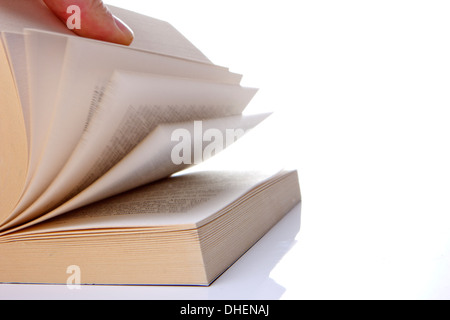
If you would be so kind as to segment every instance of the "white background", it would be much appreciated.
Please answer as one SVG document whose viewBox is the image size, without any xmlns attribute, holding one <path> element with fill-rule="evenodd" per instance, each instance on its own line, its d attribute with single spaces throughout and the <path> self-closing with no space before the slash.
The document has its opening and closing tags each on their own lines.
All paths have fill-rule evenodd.
<svg viewBox="0 0 450 320">
<path fill-rule="evenodd" d="M 316 299 L 450 299 L 450 128 L 448 124 L 450 117 L 450 6 L 449 1 L 383 1 L 215 0 L 111 0 L 107 2 L 170 22 L 214 62 L 244 75 L 243 84 L 261 88 L 248 111 L 273 110 L 275 114 L 250 137 L 235 149 L 234 163 L 257 161 L 285 164 L 298 170 L 302 192 L 301 227 L 298 233 L 300 211 L 298 207 L 270 233 L 209 288 L 120 287 L 84 288 L 75 292 L 63 287 L 0 286 L 0 297 L 25 298 L 157 298 Z"/>
</svg>

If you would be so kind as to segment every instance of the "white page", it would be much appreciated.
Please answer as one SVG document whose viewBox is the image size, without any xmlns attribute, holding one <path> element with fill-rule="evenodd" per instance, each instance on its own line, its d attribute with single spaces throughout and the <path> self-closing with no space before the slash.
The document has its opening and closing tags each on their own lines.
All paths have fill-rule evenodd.
<svg viewBox="0 0 450 320">
<path fill-rule="evenodd" d="M 35 200 L 50 184 L 64 165 L 80 139 L 93 103 L 96 99 L 96 94 L 103 89 L 115 69 L 122 69 L 185 77 L 189 77 L 234 84 L 240 81 L 240 76 L 229 72 L 226 68 L 159 55 L 112 44 L 107 44 L 92 40 L 73 37 L 68 37 L 62 76 L 58 87 L 56 104 L 46 144 L 24 198 L 22 198 L 14 213 L 19 214 Z M 32 73 L 30 83 L 39 83 L 41 79 L 41 74 Z M 42 32 L 30 30 L 27 36 L 40 38 Z M 47 88 L 47 92 L 41 92 L 42 95 L 51 95 L 55 94 L 55 88 Z M 46 33 L 47 37 L 55 37 L 56 41 L 62 36 Z M 44 57 L 40 63 L 45 64 L 52 63 Z M 31 55 L 40 48 L 30 48 Z"/>
<path fill-rule="evenodd" d="M 182 123 L 160 125 L 123 159 L 103 176 L 72 199 L 29 224 L 31 225 L 85 205 L 157 180 L 189 167 L 196 163 L 176 165 L 172 160 L 172 153 L 174 148 L 178 143 L 172 139 L 173 132 L 181 128 L 187 130 L 192 137 L 191 148 L 199 147 L 204 155 L 208 156 L 205 152 L 211 144 L 203 139 L 205 137 L 196 132 L 197 127 L 193 121 Z M 235 131 L 242 130 L 246 132 L 264 120 L 269 114 L 261 114 L 257 115 L 242 115 L 216 119 L 202 120 L 202 134 L 206 133 L 210 129 L 220 131 L 225 139 L 228 130 Z M 204 158 L 199 161 L 208 160 Z"/>
<path fill-rule="evenodd" d="M 116 72 L 80 141 L 66 164 L 51 184 L 39 198 L 19 216 L 22 222 L 50 209 L 61 202 L 67 200 L 81 191 L 107 171 L 119 161 L 151 132 L 159 124 L 220 117 L 240 114 L 255 94 L 257 89 L 232 85 L 220 84 L 183 78 L 166 77 L 149 74 L 125 72 Z"/>
</svg>

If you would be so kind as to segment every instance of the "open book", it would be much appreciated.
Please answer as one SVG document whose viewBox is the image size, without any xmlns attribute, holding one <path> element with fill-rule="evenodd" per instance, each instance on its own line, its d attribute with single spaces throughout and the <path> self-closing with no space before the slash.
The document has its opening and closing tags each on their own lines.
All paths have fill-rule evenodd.
<svg viewBox="0 0 450 320">
<path fill-rule="evenodd" d="M 68 266 L 77 266 L 82 273 L 80 282 L 98 284 L 185 284 L 208 285 L 300 201 L 297 173 L 293 171 L 265 172 L 223 172 L 177 173 L 217 154 L 266 118 L 266 114 L 244 115 L 243 111 L 258 90 L 240 85 L 241 76 L 213 63 L 168 23 L 113 7 L 112 12 L 131 26 L 135 33 L 135 41 L 129 47 L 76 37 L 38 0 L 0 0 L 0 282 L 66 283 Z"/>
</svg>

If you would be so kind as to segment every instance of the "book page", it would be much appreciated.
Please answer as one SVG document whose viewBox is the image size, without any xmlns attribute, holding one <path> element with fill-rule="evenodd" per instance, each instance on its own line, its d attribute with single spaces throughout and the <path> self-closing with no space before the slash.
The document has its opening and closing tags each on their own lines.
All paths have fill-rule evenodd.
<svg viewBox="0 0 450 320">
<path fill-rule="evenodd" d="M 63 71 L 57 89 L 48 87 L 39 93 L 45 97 L 57 95 L 53 113 L 46 140 L 32 179 L 29 184 L 26 194 L 13 214 L 18 215 L 41 195 L 62 168 L 79 141 L 86 125 L 91 110 L 99 101 L 99 96 L 103 91 L 114 70 L 119 69 L 201 79 L 218 82 L 235 84 L 240 81 L 240 76 L 231 73 L 225 68 L 146 52 L 112 44 L 108 44 L 83 38 L 68 37 L 62 69 Z M 37 41 L 30 41 L 34 46 L 27 48 L 31 57 L 41 50 Z M 42 73 L 30 73 L 30 82 L 34 84 L 42 82 Z M 39 61 L 33 60 L 37 65 L 48 65 L 53 62 L 45 56 L 39 56 Z M 26 37 L 40 39 L 44 37 L 40 31 L 30 30 Z M 54 37 L 56 42 L 62 36 L 46 33 L 45 37 Z"/>
<path fill-rule="evenodd" d="M 124 72 L 116 72 L 105 92 L 101 102 L 96 108 L 77 147 L 62 170 L 49 187 L 34 203 L 21 214 L 21 219 L 28 219 L 50 209 L 56 205 L 71 198 L 88 186 L 116 164 L 151 132 L 158 124 L 179 122 L 189 120 L 199 120 L 240 114 L 255 94 L 256 89 L 232 85 L 220 84 L 183 78 L 166 77 L 149 74 Z"/>
<path fill-rule="evenodd" d="M 2 39 L 0 39 L 0 86 L 1 90 L 0 97 L 0 182 L 1 189 L 0 194 L 0 225 L 7 220 L 21 195 L 25 184 L 28 162 L 28 145 L 26 127 L 19 97 L 14 78 L 11 71 L 6 51 Z"/>
<path fill-rule="evenodd" d="M 241 137 L 229 133 L 241 132 L 241 136 L 265 119 L 268 114 L 235 116 L 223 118 L 203 120 L 200 127 L 198 122 L 192 121 L 182 123 L 161 125 L 145 139 L 124 158 L 104 175 L 72 199 L 38 219 L 34 220 L 31 224 L 37 223 L 82 206 L 166 177 L 174 173 L 206 160 L 217 152 L 221 151 Z M 191 149 L 190 159 L 181 163 L 175 163 L 173 155 L 180 143 Z M 185 141 L 174 140 L 174 133 L 180 130 L 185 130 L 187 136 Z M 215 133 L 215 139 L 208 139 L 208 133 Z M 195 158 L 197 152 L 201 156 Z"/>
<path fill-rule="evenodd" d="M 2 39 L 4 44 L 13 75 L 15 80 L 16 86 L 20 99 L 24 120 L 26 126 L 28 142 L 30 140 L 30 108 L 29 97 L 28 74 L 28 70 L 24 35 L 19 33 L 7 32 L 1 32 Z"/>
<path fill-rule="evenodd" d="M 3 41 L 14 78 L 16 86 L 20 99 L 25 124 L 27 133 L 27 139 L 30 143 L 30 104 L 28 76 L 28 68 L 25 45 L 24 35 L 20 33 L 6 32 L 1 32 L 1 36 Z"/>
<path fill-rule="evenodd" d="M 149 184 L 140 187 L 79 209 L 70 212 L 50 220 L 25 229 L 17 233 L 25 235 L 63 231 L 84 232 L 99 232 L 103 229 L 107 232 L 112 229 L 125 230 L 129 228 L 171 228 L 195 228 L 198 223 L 212 218 L 222 210 L 247 193 L 262 185 L 274 182 L 284 177 L 280 170 L 260 171 L 224 171 L 215 170 L 209 171 L 181 174 Z"/>
<path fill-rule="evenodd" d="M 118 17 L 128 25 L 133 31 L 134 35 L 134 39 L 130 47 L 152 52 L 196 61 L 209 64 L 212 64 L 210 60 L 176 29 L 168 22 L 163 21 L 134 12 L 108 5 L 112 13 Z"/>
<path fill-rule="evenodd" d="M 37 33 L 27 30 L 23 36 L 24 42 L 24 53 L 26 54 L 27 78 L 27 83 L 29 103 L 29 117 L 28 117 L 30 129 L 29 150 L 29 166 L 27 176 L 26 187 L 28 187 L 37 167 L 47 139 L 47 134 L 52 122 L 52 117 L 55 112 L 56 94 L 59 85 L 66 46 L 66 36 L 51 36 L 46 33 Z M 15 209 L 13 213 L 14 216 L 21 212 L 34 197 L 33 193 L 25 192 L 19 204 Z M 33 80 L 32 74 L 36 78 L 40 79 Z"/>
<path fill-rule="evenodd" d="M 55 112 L 56 92 L 60 81 L 67 41 L 65 36 L 50 36 L 45 33 L 36 33 L 26 29 L 25 34 L 25 45 L 29 77 L 30 115 L 31 134 L 30 147 L 30 156 L 29 173 L 27 183 L 29 183 L 38 165 L 39 160 L 46 142 L 49 128 L 52 122 L 52 117 Z M 39 81 L 34 80 L 37 77 L 32 75 L 38 75 Z"/>
</svg>

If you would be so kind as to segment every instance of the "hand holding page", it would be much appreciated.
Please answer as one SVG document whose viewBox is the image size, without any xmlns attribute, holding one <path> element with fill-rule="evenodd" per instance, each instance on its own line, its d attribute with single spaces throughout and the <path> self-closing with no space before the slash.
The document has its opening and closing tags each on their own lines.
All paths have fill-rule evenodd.
<svg viewBox="0 0 450 320">
<path fill-rule="evenodd" d="M 65 283 L 67 266 L 75 266 L 83 272 L 83 283 L 106 284 L 182 284 L 209 285 L 294 206 L 301 200 L 296 171 L 256 172 L 218 172 L 184 173 L 180 171 L 216 155 L 266 118 L 267 114 L 245 115 L 241 114 L 258 90 L 240 85 L 241 76 L 214 64 L 167 23 L 116 8 L 111 11 L 133 22 L 137 40 L 129 47 L 76 37 L 53 22 L 41 1 L 17 0 L 0 0 L 0 110 L 0 184 L 0 282 Z M 28 15 L 32 7 L 37 17 L 50 18 L 46 23 Z"/>
<path fill-rule="evenodd" d="M 101 0 L 78 0 L 74 2 L 73 0 L 66 1 L 58 0 L 43 0 L 46 4 L 61 21 L 71 30 L 77 34 L 84 37 L 111 42 L 125 45 L 129 45 L 133 39 L 133 32 L 121 20 L 113 16 Z M 81 24 L 81 12 L 83 12 L 83 24 Z"/>
</svg>

